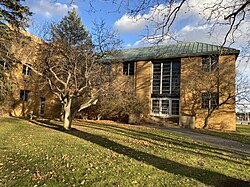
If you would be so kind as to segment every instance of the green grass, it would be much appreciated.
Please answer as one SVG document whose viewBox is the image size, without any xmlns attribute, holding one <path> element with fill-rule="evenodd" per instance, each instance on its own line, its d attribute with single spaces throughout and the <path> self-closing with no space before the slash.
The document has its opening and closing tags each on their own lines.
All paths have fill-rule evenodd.
<svg viewBox="0 0 250 187">
<path fill-rule="evenodd" d="M 196 132 L 197 132 L 210 135 L 216 136 L 232 140 L 238 141 L 244 143 L 250 144 L 250 125 L 237 125 L 236 128 L 236 132 L 224 132 L 211 130 L 197 129 L 193 130 Z"/>
<path fill-rule="evenodd" d="M 250 167 L 250 158 L 242 155 L 238 155 L 230 151 L 220 149 L 200 143 L 187 138 L 163 131 L 155 129 L 143 127 L 111 123 L 99 124 L 92 122 L 83 122 L 75 121 L 72 131 L 64 131 L 59 122 L 35 122 L 33 123 L 18 119 L 10 118 L 0 118 L 0 186 L 78 186 L 129 186 L 238 186 L 245 186 L 249 185 Z"/>
</svg>

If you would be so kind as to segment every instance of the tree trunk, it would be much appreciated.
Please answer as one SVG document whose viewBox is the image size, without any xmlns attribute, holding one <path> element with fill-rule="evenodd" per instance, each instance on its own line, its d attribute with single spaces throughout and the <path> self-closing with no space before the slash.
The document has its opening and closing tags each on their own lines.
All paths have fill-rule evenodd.
<svg viewBox="0 0 250 187">
<path fill-rule="evenodd" d="M 202 126 L 203 129 L 207 127 L 208 125 L 208 118 L 210 117 L 206 116 L 203 127 Z"/>
<path fill-rule="evenodd" d="M 207 127 L 208 125 L 209 118 L 210 118 L 214 110 L 215 109 L 209 110 L 211 109 L 208 109 L 208 113 L 206 117 L 205 116 L 204 126 L 202 127 L 203 129 Z"/>
<path fill-rule="evenodd" d="M 66 99 L 64 105 L 64 127 L 66 130 L 70 130 L 71 128 L 72 120 L 73 120 L 72 116 L 71 107 L 72 99 L 70 98 L 68 99 Z"/>
</svg>

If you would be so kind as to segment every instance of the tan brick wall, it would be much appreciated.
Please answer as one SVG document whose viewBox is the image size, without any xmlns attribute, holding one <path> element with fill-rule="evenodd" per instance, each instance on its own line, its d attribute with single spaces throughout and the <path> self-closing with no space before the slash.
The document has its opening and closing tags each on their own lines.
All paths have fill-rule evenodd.
<svg viewBox="0 0 250 187">
<path fill-rule="evenodd" d="M 34 115 L 38 115 L 40 106 L 40 97 L 45 97 L 46 101 L 45 102 L 45 117 L 59 117 L 58 112 L 59 114 L 58 105 L 55 111 L 55 103 L 56 105 L 60 104 L 55 96 L 49 91 L 49 87 L 46 86 L 46 82 L 39 77 L 33 72 L 31 76 L 26 75 L 22 75 L 23 65 L 24 64 L 18 63 L 13 70 L 12 75 L 12 79 L 14 82 L 14 88 L 13 92 L 6 102 L 6 106 L 7 110 L 5 110 L 3 115 L 7 115 L 9 114 L 15 116 L 27 116 L 33 110 Z M 32 37 L 28 39 L 27 38 L 26 42 L 18 41 L 12 45 L 12 52 L 19 61 L 32 65 L 37 61 L 42 61 L 38 58 L 40 58 L 40 50 L 43 44 L 43 41 L 31 35 L 28 35 Z M 20 90 L 26 90 L 30 91 L 28 101 L 20 101 Z"/>
<path fill-rule="evenodd" d="M 207 110 L 201 108 L 201 93 L 210 90 L 217 92 L 218 88 L 216 86 L 211 89 L 219 76 L 219 97 L 220 103 L 224 102 L 230 94 L 230 98 L 226 104 L 224 104 L 214 111 L 209 119 L 208 128 L 234 131 L 236 128 L 235 103 L 234 104 L 235 88 L 235 55 L 224 55 L 219 57 L 219 75 L 216 74 L 216 72 L 212 73 L 204 72 L 201 71 L 201 57 L 182 58 L 181 65 L 181 96 L 180 100 L 181 112 L 181 116 L 195 116 L 195 128 L 202 128 L 204 123 L 205 118 L 207 115 Z"/>
<path fill-rule="evenodd" d="M 152 76 L 152 62 L 150 61 L 137 61 L 135 65 L 135 88 L 137 97 L 142 101 L 149 106 L 151 105 L 151 94 Z M 147 112 L 150 113 L 150 110 Z M 150 109 L 150 107 L 147 108 Z"/>
</svg>

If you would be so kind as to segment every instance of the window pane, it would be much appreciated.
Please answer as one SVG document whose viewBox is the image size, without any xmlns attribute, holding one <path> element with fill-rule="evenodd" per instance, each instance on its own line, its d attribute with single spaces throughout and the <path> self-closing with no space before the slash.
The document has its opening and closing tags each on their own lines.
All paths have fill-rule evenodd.
<svg viewBox="0 0 250 187">
<path fill-rule="evenodd" d="M 44 97 L 40 97 L 40 113 L 42 116 L 45 112 L 45 98 Z"/>
<path fill-rule="evenodd" d="M 123 64 L 123 73 L 124 75 L 128 75 L 128 64 L 129 63 L 125 62 Z"/>
<path fill-rule="evenodd" d="M 170 93 L 170 76 L 171 66 L 171 62 L 164 62 L 163 64 L 162 79 L 162 92 L 163 94 Z"/>
<path fill-rule="evenodd" d="M 202 93 L 202 109 L 208 109 L 209 107 L 210 94 L 208 93 Z"/>
<path fill-rule="evenodd" d="M 27 67 L 27 75 L 31 76 L 32 75 L 32 71 L 31 68 Z"/>
<path fill-rule="evenodd" d="M 134 75 L 134 62 L 129 62 L 129 75 Z"/>
<path fill-rule="evenodd" d="M 159 94 L 160 92 L 160 88 L 161 72 L 161 64 L 159 63 L 154 63 L 153 66 L 153 86 L 152 93 L 155 94 Z"/>
<path fill-rule="evenodd" d="M 218 108 L 219 102 L 219 97 L 218 93 L 211 93 L 211 108 Z"/>
<path fill-rule="evenodd" d="M 172 63 L 172 84 L 171 86 L 172 94 L 179 95 L 180 93 L 180 63 Z"/>
<path fill-rule="evenodd" d="M 23 101 L 25 100 L 24 95 L 24 90 L 20 90 L 20 100 Z"/>
<path fill-rule="evenodd" d="M 211 57 L 211 71 L 213 71 L 217 69 L 218 67 L 218 55 L 214 55 L 212 56 Z"/>
<path fill-rule="evenodd" d="M 154 100 L 156 99 L 152 100 L 152 112 L 158 114 L 159 112 L 159 100 Z"/>
<path fill-rule="evenodd" d="M 179 115 L 179 100 L 172 100 L 172 115 Z"/>
<path fill-rule="evenodd" d="M 162 112 L 161 110 L 162 114 L 169 114 L 169 100 L 162 100 Z"/>
<path fill-rule="evenodd" d="M 210 64 L 211 66 L 210 61 L 210 57 L 202 57 L 202 70 L 206 72 L 210 72 Z"/>
<path fill-rule="evenodd" d="M 134 75 L 134 62 L 124 62 L 123 65 L 123 74 L 126 75 Z"/>
<path fill-rule="evenodd" d="M 25 90 L 20 90 L 20 100 L 23 101 L 28 101 L 29 97 L 29 92 L 31 91 Z"/>
<path fill-rule="evenodd" d="M 23 75 L 26 75 L 26 70 L 27 66 L 23 65 L 23 70 L 22 71 Z"/>
</svg>

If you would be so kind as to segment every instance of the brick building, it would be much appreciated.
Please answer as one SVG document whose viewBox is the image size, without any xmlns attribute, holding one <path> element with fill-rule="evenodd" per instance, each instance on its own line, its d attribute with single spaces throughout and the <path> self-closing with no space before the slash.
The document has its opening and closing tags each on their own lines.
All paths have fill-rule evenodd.
<svg viewBox="0 0 250 187">
<path fill-rule="evenodd" d="M 195 42 L 183 43 L 172 45 L 166 45 L 154 47 L 139 48 L 123 50 L 118 58 L 118 60 L 124 62 L 119 65 L 123 66 L 123 75 L 133 80 L 133 84 L 137 97 L 150 105 L 148 113 L 151 116 L 155 116 L 166 119 L 173 118 L 179 119 L 179 124 L 185 126 L 193 128 L 202 128 L 206 117 L 208 117 L 209 128 L 229 130 L 235 130 L 236 126 L 235 105 L 235 64 L 239 51 L 231 48 L 222 48 L 219 46 Z"/>
<path fill-rule="evenodd" d="M 235 130 L 236 126 L 235 97 L 235 62 L 240 50 L 195 42 L 190 43 L 182 43 L 173 45 L 169 45 L 121 50 L 118 56 L 114 59 L 110 60 L 111 69 L 115 69 L 120 72 L 122 78 L 121 81 L 129 79 L 130 85 L 135 91 L 137 98 L 145 103 L 149 106 L 148 116 L 155 117 L 166 120 L 173 118 L 177 119 L 180 125 L 192 128 L 202 128 L 207 117 L 209 128 L 229 130 Z M 49 92 L 47 87 L 42 82 L 26 65 L 21 65 L 15 69 L 16 87 L 10 102 L 5 103 L 5 108 L 0 111 L 3 113 L 9 113 L 15 116 L 27 115 L 31 112 L 37 115 L 48 117 L 58 116 L 60 112 L 60 102 Z M 33 40 L 29 43 L 28 48 L 17 50 L 20 53 L 26 53 L 31 49 L 33 54 L 31 58 L 18 58 L 22 61 L 32 65 L 32 61 L 39 60 L 39 49 L 42 45 L 42 41 L 33 37 Z"/>
</svg>

